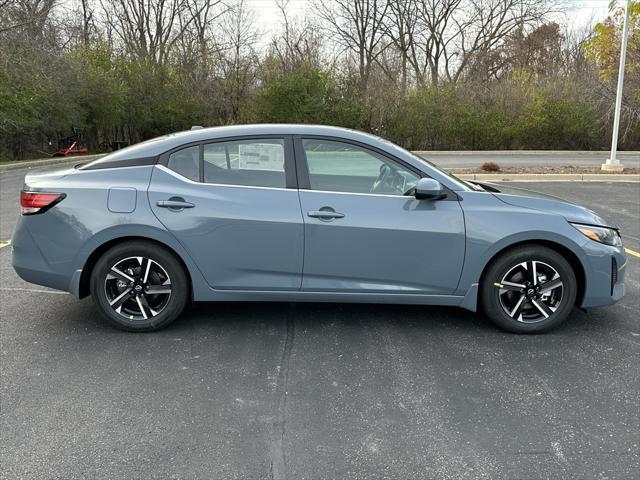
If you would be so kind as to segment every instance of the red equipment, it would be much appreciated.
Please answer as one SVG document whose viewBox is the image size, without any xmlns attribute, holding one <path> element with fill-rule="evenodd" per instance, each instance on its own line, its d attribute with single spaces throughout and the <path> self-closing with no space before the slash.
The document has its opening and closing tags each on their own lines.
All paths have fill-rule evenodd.
<svg viewBox="0 0 640 480">
<path fill-rule="evenodd" d="M 83 128 L 72 127 L 73 135 L 60 140 L 59 142 L 58 149 L 51 155 L 54 157 L 61 157 L 81 155 L 87 155 L 89 152 L 83 141 Z"/>
</svg>

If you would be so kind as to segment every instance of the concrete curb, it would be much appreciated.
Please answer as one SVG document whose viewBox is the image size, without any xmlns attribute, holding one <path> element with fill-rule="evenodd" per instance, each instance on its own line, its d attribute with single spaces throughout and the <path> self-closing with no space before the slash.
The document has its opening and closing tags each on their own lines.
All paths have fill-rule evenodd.
<svg viewBox="0 0 640 480">
<path fill-rule="evenodd" d="M 580 155 L 581 156 L 607 158 L 611 155 L 609 151 L 600 151 L 544 150 L 476 150 L 451 151 L 445 150 L 430 150 L 426 151 L 412 151 L 413 154 L 427 158 L 431 155 L 436 156 L 466 156 L 477 155 L 488 156 L 488 155 L 501 157 L 514 155 L 523 156 L 530 156 L 551 155 L 559 157 Z M 635 159 L 640 158 L 640 151 L 618 151 L 616 155 L 621 159 L 628 158 Z"/>
<path fill-rule="evenodd" d="M 63 164 L 74 163 L 79 163 L 89 161 L 100 158 L 106 154 L 97 154 L 95 155 L 64 157 L 59 157 L 26 161 L 20 161 L 4 164 L 0 164 L 0 172 L 28 168 L 35 168 L 43 166 Z"/>
<path fill-rule="evenodd" d="M 537 181 L 542 182 L 640 182 L 640 174 L 525 174 L 498 174 L 456 174 L 456 177 L 465 180 L 487 181 L 491 182 L 498 181 L 526 181 L 533 182 Z"/>
</svg>

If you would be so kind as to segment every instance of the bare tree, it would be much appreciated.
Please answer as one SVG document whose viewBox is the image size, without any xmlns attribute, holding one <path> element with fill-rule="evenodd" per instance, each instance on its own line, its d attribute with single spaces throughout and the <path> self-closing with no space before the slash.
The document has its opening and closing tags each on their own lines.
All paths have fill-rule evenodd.
<svg viewBox="0 0 640 480">
<path fill-rule="evenodd" d="M 62 2 L 57 9 L 57 13 L 60 18 L 59 25 L 61 36 L 64 36 L 64 47 L 77 45 L 88 46 L 93 42 L 98 39 L 100 33 L 98 29 L 96 12 L 95 7 L 96 2 L 93 0 L 79 0 L 79 2 L 70 4 Z"/>
<path fill-rule="evenodd" d="M 159 65 L 165 65 L 173 48 L 179 42 L 196 19 L 217 0 L 100 0 L 106 22 L 124 47 L 126 52 L 138 59 L 152 61 Z"/>
<path fill-rule="evenodd" d="M 230 6 L 218 25 L 219 33 L 218 41 L 221 48 L 220 66 L 223 88 L 223 100 L 227 106 L 227 117 L 225 121 L 237 121 L 239 116 L 242 101 L 246 98 L 257 77 L 257 69 L 259 61 L 256 51 L 256 45 L 262 35 L 254 29 L 255 19 L 254 12 L 248 9 L 244 0 L 238 0 L 236 4 Z"/>
<path fill-rule="evenodd" d="M 428 81 L 436 87 L 443 79 L 452 82 L 458 82 L 469 69 L 480 62 L 496 48 L 504 43 L 515 31 L 523 31 L 541 22 L 556 6 L 555 2 L 548 0 L 408 0 L 404 2 L 393 2 L 390 7 L 391 18 L 387 32 L 396 47 L 409 65 L 417 82 L 422 85 Z"/>
<path fill-rule="evenodd" d="M 218 43 L 215 34 L 215 28 L 216 22 L 229 8 L 219 0 L 212 0 L 204 3 L 204 9 L 198 3 L 189 3 L 190 15 L 180 17 L 180 22 L 191 22 L 177 43 L 178 55 L 178 62 L 185 67 L 186 71 L 192 78 L 195 83 L 204 82 L 210 77 L 216 60 L 219 56 L 222 48 Z"/>
<path fill-rule="evenodd" d="M 92 31 L 95 29 L 94 15 L 94 11 L 89 2 L 89 0 L 81 0 L 82 24 L 82 32 L 81 39 L 83 44 L 85 45 L 89 44 Z"/>
<path fill-rule="evenodd" d="M 389 2 L 389 10 L 386 22 L 386 32 L 396 50 L 400 55 L 401 67 L 401 78 L 400 83 L 402 91 L 406 91 L 408 83 L 408 72 L 410 60 L 415 54 L 411 55 L 415 47 L 415 36 L 418 25 L 418 4 L 417 0 L 408 0 L 399 2 Z M 392 80 L 395 76 L 391 72 L 385 71 Z"/>
<path fill-rule="evenodd" d="M 323 39 L 319 27 L 308 19 L 292 18 L 288 10 L 290 0 L 275 0 L 282 19 L 280 23 L 281 31 L 273 36 L 270 43 L 270 53 L 277 58 L 281 68 L 285 71 L 296 67 L 304 62 L 319 65 L 322 61 L 322 43 Z"/>
<path fill-rule="evenodd" d="M 336 35 L 336 41 L 347 51 L 355 55 L 357 60 L 358 71 L 362 89 L 366 90 L 373 65 L 378 58 L 388 45 L 384 21 L 390 5 L 389 0 L 318 0 L 315 6 L 318 15 L 326 22 L 332 33 Z"/>
<path fill-rule="evenodd" d="M 57 0 L 16 0 L 12 2 L 3 3 L 1 7 L 2 16 L 0 17 L 3 25 L 0 28 L 0 32 L 17 29 L 21 29 L 25 33 L 31 38 L 34 39 L 44 34 L 46 24 L 50 21 L 52 13 L 57 3 Z"/>
<path fill-rule="evenodd" d="M 446 67 L 446 75 L 455 81 L 459 80 L 467 68 L 475 59 L 501 44 L 515 31 L 533 26 L 541 22 L 552 12 L 558 8 L 556 2 L 548 0 L 470 0 L 464 9 L 466 14 L 461 17 L 454 19 L 458 32 L 456 38 L 455 45 L 459 51 L 459 61 L 453 64 L 449 60 L 449 55 L 445 53 Z"/>
<path fill-rule="evenodd" d="M 418 0 L 418 29 L 421 33 L 420 37 L 411 47 L 411 62 L 418 82 L 423 85 L 428 77 L 433 85 L 438 85 L 442 71 L 449 77 L 449 64 L 459 53 L 454 47 L 456 40 L 465 35 L 462 25 L 456 25 L 458 17 L 463 14 L 462 6 L 464 0 Z"/>
</svg>

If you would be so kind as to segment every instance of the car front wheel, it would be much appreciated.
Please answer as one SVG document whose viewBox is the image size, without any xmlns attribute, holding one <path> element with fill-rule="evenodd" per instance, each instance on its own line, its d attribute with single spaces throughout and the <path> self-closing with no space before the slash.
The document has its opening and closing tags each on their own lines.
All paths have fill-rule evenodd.
<svg viewBox="0 0 640 480">
<path fill-rule="evenodd" d="M 187 278 L 184 269 L 173 253 L 154 243 L 142 241 L 131 241 L 116 245 L 101 256 L 92 271 L 90 285 L 91 293 L 100 312 L 113 326 L 128 331 L 153 331 L 166 327 L 180 315 L 186 305 L 189 291 Z"/>
<path fill-rule="evenodd" d="M 570 264 L 556 251 L 541 245 L 527 245 L 507 251 L 494 260 L 484 276 L 481 288 L 481 299 L 485 312 L 496 325 L 505 330 L 516 333 L 540 333 L 553 329 L 562 323 L 570 313 L 574 305 L 577 293 L 576 276 Z"/>
</svg>

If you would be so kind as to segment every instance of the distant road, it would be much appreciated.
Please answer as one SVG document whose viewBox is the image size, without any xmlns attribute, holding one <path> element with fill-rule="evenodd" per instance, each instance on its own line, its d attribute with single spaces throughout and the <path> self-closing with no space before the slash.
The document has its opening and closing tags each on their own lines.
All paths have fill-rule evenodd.
<svg viewBox="0 0 640 480">
<path fill-rule="evenodd" d="M 611 152 L 575 151 L 415 151 L 414 153 L 444 168 L 468 168 L 481 166 L 484 162 L 493 161 L 502 167 L 512 166 L 517 167 L 536 167 L 573 165 L 574 166 L 599 166 L 606 161 Z M 619 152 L 618 157 L 625 167 L 640 168 L 640 151 Z"/>
<path fill-rule="evenodd" d="M 606 161 L 609 156 L 609 152 L 578 151 L 414 151 L 414 153 L 444 168 L 469 168 L 481 166 L 484 162 L 493 161 L 502 167 L 533 167 L 556 166 L 599 166 Z M 64 158 L 52 158 L 23 162 L 0 164 L 0 171 L 21 169 L 22 166 L 32 168 L 53 164 L 89 161 L 98 158 L 103 155 L 92 155 Z M 619 152 L 618 157 L 625 167 L 640 168 L 640 150 L 630 152 Z"/>
</svg>

